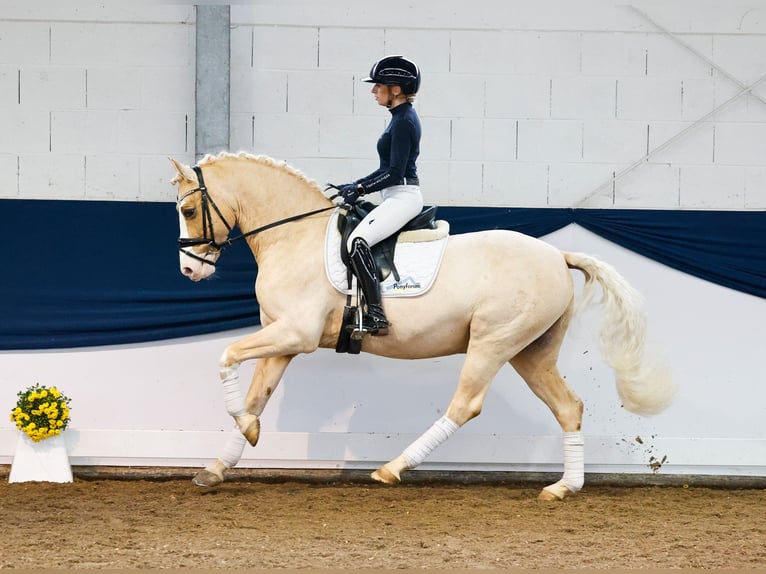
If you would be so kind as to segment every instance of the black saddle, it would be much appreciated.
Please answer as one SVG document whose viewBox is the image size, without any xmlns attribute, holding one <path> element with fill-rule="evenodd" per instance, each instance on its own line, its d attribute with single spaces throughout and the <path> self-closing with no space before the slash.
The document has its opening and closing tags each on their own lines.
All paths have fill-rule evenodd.
<svg viewBox="0 0 766 574">
<path fill-rule="evenodd" d="M 396 281 L 401 280 L 394 262 L 395 248 L 400 232 L 424 229 L 436 229 L 435 218 L 437 206 L 431 206 L 425 208 L 416 216 L 408 222 L 398 231 L 384 240 L 372 246 L 371 250 L 376 262 L 378 274 L 378 278 L 382 283 L 392 272 Z M 348 237 L 365 216 L 375 209 L 376 205 L 367 201 L 358 201 L 348 209 L 345 213 L 341 212 L 338 218 L 338 230 L 341 235 L 341 259 L 345 265 L 349 266 L 349 256 L 347 248 Z"/>
</svg>

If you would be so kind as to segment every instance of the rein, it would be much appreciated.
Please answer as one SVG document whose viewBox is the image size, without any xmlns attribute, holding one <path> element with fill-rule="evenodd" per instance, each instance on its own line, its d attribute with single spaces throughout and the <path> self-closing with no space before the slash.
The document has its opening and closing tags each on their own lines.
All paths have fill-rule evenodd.
<svg viewBox="0 0 766 574">
<path fill-rule="evenodd" d="M 185 248 L 201 245 L 208 245 L 212 250 L 220 251 L 238 241 L 275 227 L 311 216 L 338 207 L 333 205 L 288 217 L 265 225 L 217 243 L 213 237 L 213 231 L 211 206 L 218 217 L 224 224 L 228 232 L 232 232 L 232 227 L 226 220 L 218 207 L 210 195 L 205 184 L 201 168 L 197 165 L 192 167 L 198 177 L 198 187 L 187 192 L 178 199 L 179 204 L 188 196 L 199 191 L 201 195 L 201 205 L 203 228 L 203 238 L 178 238 L 179 251 L 194 259 L 210 265 L 215 263 Z M 208 239 L 208 230 L 210 235 Z"/>
</svg>

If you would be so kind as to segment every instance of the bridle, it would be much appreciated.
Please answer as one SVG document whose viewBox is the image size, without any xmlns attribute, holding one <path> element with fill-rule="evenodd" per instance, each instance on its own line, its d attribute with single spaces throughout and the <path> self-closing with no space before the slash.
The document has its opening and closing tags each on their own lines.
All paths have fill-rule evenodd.
<svg viewBox="0 0 766 574">
<path fill-rule="evenodd" d="M 200 245 L 209 245 L 209 251 L 220 251 L 238 241 L 275 227 L 333 209 L 338 206 L 333 205 L 288 217 L 268 224 L 217 243 L 214 238 L 213 221 L 213 211 L 227 229 L 227 234 L 231 232 L 233 228 L 227 221 L 209 193 L 205 184 L 201 168 L 197 164 L 192 167 L 197 176 L 199 186 L 184 193 L 177 201 L 178 205 L 191 194 L 199 192 L 201 196 L 201 209 L 203 232 L 203 236 L 199 238 L 178 238 L 178 244 L 180 252 L 200 262 L 211 265 L 216 263 L 198 255 L 188 248 Z"/>
</svg>

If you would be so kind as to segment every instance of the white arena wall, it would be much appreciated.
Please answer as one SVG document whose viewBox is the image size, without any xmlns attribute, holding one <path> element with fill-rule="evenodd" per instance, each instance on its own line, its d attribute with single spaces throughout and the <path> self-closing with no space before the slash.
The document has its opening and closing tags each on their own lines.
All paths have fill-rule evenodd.
<svg viewBox="0 0 766 574">
<path fill-rule="evenodd" d="M 755 2 L 634 2 L 594 1 L 365 2 L 273 0 L 231 6 L 231 147 L 286 160 L 319 181 L 347 181 L 376 167 L 374 143 L 387 118 L 360 81 L 375 58 L 387 53 L 406 53 L 422 66 L 424 78 L 417 105 L 425 129 L 420 167 L 426 204 L 479 206 L 761 210 L 766 207 L 766 82 L 732 100 L 766 74 L 766 8 Z M 174 201 L 168 154 L 192 164 L 195 157 L 195 8 L 188 3 L 18 2 L 0 5 L 0 198 Z M 645 295 L 651 333 L 673 368 L 680 390 L 674 406 L 655 418 L 636 417 L 620 408 L 609 371 L 600 363 L 594 337 L 598 314 L 589 313 L 569 332 L 560 369 L 585 402 L 586 472 L 648 473 L 650 460 L 667 458 L 661 473 L 766 476 L 766 392 L 760 370 L 766 307 L 763 300 L 685 275 L 614 245 L 574 225 L 543 238 L 562 248 L 593 253 L 612 263 Z M 247 330 L 134 345 L 0 353 L 0 408 L 12 408 L 18 390 L 36 382 L 59 385 L 72 399 L 72 428 L 65 433 L 73 465 L 202 466 L 218 455 L 231 428 L 217 380 L 217 361 L 222 349 Z M 295 359 L 263 417 L 261 444 L 247 449 L 241 466 L 267 468 L 373 468 L 393 457 L 443 413 L 456 384 L 461 357 L 408 362 L 321 351 Z M 431 457 L 423 468 L 482 470 L 560 470 L 562 461 L 560 431 L 553 418 L 509 367 L 501 371 L 481 414 Z M 17 435 L 7 417 L 0 417 L 0 465 L 12 461 Z M 243 365 L 243 385 L 253 368 Z"/>
</svg>

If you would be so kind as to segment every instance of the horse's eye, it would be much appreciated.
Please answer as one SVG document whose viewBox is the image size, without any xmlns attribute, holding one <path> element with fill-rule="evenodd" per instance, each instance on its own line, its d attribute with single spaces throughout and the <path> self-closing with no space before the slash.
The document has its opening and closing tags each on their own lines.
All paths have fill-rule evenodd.
<svg viewBox="0 0 766 574">
<path fill-rule="evenodd" d="M 189 219 L 193 218 L 196 214 L 196 208 L 190 207 L 182 209 L 182 214 L 185 218 Z"/>
</svg>

